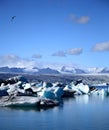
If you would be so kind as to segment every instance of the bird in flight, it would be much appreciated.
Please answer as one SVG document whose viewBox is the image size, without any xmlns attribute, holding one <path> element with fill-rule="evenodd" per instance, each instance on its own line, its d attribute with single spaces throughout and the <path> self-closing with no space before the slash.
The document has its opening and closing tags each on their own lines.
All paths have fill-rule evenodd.
<svg viewBox="0 0 109 130">
<path fill-rule="evenodd" d="M 17 16 L 12 16 L 11 19 L 12 22 L 16 17 Z"/>
</svg>

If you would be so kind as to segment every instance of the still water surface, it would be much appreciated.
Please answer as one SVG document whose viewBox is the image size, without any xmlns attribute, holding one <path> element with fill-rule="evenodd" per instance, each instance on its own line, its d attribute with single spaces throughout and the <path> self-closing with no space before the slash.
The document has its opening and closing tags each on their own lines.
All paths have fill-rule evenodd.
<svg viewBox="0 0 109 130">
<path fill-rule="evenodd" d="M 109 97 L 94 96 L 90 96 L 84 95 L 86 96 L 78 96 L 74 98 L 68 98 L 63 100 L 63 104 L 57 107 L 52 108 L 48 109 L 23 108 L 0 108 L 0 130 L 109 130 Z"/>
</svg>

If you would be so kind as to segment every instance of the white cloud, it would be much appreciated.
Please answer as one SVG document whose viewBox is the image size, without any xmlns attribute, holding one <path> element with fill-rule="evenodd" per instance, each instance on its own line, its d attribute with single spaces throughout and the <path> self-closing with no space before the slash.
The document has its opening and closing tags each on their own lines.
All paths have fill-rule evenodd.
<svg viewBox="0 0 109 130">
<path fill-rule="evenodd" d="M 86 16 L 77 17 L 76 15 L 72 14 L 70 16 L 70 20 L 76 23 L 81 24 L 85 24 L 89 22 L 90 21 L 90 17 Z"/>
<path fill-rule="evenodd" d="M 37 58 L 35 59 L 42 58 L 42 55 L 38 54 L 35 54 L 31 57 L 33 58 Z"/>
<path fill-rule="evenodd" d="M 5 66 L 12 67 L 18 67 L 22 68 L 25 67 L 34 66 L 35 64 L 35 62 L 31 60 L 22 58 L 18 56 L 12 54 L 8 54 L 6 55 L 1 55 L 0 58 L 0 65 L 1 67 Z"/>
<path fill-rule="evenodd" d="M 71 49 L 66 52 L 66 53 L 70 55 L 78 55 L 82 53 L 82 48 L 73 48 Z"/>
<path fill-rule="evenodd" d="M 97 52 L 109 51 L 109 40 L 108 42 L 98 43 L 93 46 L 92 51 Z"/>
<path fill-rule="evenodd" d="M 59 51 L 52 54 L 52 56 L 54 56 L 65 57 L 66 55 L 67 54 L 63 51 Z"/>
<path fill-rule="evenodd" d="M 59 51 L 52 54 L 52 56 L 66 57 L 66 55 L 78 55 L 82 53 L 83 49 L 81 48 L 74 48 L 70 49 L 66 51 Z"/>
</svg>

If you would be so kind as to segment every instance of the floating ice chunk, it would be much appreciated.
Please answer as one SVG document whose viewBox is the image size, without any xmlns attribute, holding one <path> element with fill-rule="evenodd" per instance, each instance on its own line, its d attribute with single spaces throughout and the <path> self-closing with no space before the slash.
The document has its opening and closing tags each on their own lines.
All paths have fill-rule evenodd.
<svg viewBox="0 0 109 130">
<path fill-rule="evenodd" d="M 24 87 L 25 90 L 31 88 L 31 87 L 30 83 L 26 83 Z"/>
<path fill-rule="evenodd" d="M 87 94 L 89 91 L 89 86 L 87 85 L 83 85 L 85 84 L 81 83 L 76 86 L 78 90 L 80 90 L 83 94 Z"/>
<path fill-rule="evenodd" d="M 59 98 L 63 95 L 64 91 L 63 93 L 63 88 L 61 87 L 56 87 L 54 91 L 54 93 L 56 98 Z"/>
</svg>

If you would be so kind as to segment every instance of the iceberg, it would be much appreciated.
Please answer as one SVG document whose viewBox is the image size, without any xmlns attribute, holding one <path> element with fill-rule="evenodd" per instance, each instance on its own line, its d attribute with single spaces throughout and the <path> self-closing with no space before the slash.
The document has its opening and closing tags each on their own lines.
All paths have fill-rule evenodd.
<svg viewBox="0 0 109 130">
<path fill-rule="evenodd" d="M 28 96 L 14 96 L 8 97 L 10 96 L 6 96 L 1 98 L 0 99 L 0 106 L 3 107 L 30 107 L 35 106 L 36 107 L 40 107 L 47 106 L 45 107 L 55 106 L 59 105 L 59 102 L 58 101 L 54 101 L 49 99 L 36 97 Z"/>
<path fill-rule="evenodd" d="M 71 83 L 66 85 L 64 89 L 65 94 L 66 92 L 69 93 L 76 94 L 77 95 L 88 94 L 89 92 L 89 86 L 86 84 L 81 83 L 83 82 L 78 81 L 78 83 L 76 82 L 77 83 L 71 82 Z"/>
</svg>

